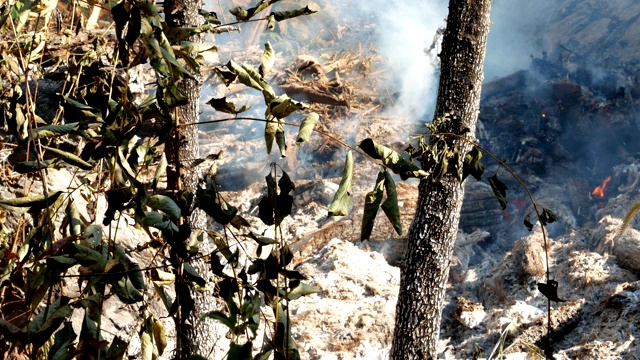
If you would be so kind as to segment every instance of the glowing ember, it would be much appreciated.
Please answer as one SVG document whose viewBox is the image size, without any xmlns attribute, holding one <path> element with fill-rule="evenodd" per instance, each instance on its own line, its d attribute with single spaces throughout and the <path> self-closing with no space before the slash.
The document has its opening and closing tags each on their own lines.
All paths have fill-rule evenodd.
<svg viewBox="0 0 640 360">
<path fill-rule="evenodd" d="M 597 197 L 604 198 L 605 194 L 604 193 L 605 190 L 607 185 L 611 179 L 611 176 L 608 176 L 603 182 L 600 186 L 598 186 L 593 190 L 592 195 L 592 196 Z"/>
</svg>

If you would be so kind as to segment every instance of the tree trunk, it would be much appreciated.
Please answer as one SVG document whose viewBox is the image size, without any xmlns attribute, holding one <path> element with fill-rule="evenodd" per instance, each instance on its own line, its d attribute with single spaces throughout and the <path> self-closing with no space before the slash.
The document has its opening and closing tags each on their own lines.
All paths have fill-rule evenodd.
<svg viewBox="0 0 640 360">
<path fill-rule="evenodd" d="M 419 199 L 414 221 L 410 229 L 408 249 L 401 271 L 401 280 L 396 313 L 395 327 L 391 353 L 391 358 L 397 360 L 436 359 L 442 312 L 451 259 L 459 222 L 464 190 L 460 180 L 455 176 L 448 174 L 438 183 L 428 178 L 422 180 L 419 186 Z M 489 17 L 492 0 L 450 0 L 447 27 L 444 35 L 441 55 L 441 72 L 435 119 L 442 118 L 447 112 L 451 119 L 437 128 L 439 133 L 464 134 L 465 129 L 471 130 L 466 133 L 467 138 L 474 140 L 483 76 L 483 65 L 490 22 Z M 472 146 L 454 138 L 449 143 L 459 147 L 461 155 L 467 153 Z"/>
<path fill-rule="evenodd" d="M 176 86 L 184 93 L 188 100 L 188 104 L 177 108 L 175 112 L 175 119 L 176 125 L 171 138 L 166 145 L 167 163 L 177 165 L 167 171 L 167 181 L 169 189 L 178 190 L 186 190 L 195 193 L 200 178 L 196 172 L 189 169 L 189 164 L 195 159 L 199 158 L 198 131 L 198 126 L 190 126 L 178 127 L 181 124 L 198 122 L 200 111 L 199 105 L 202 85 L 200 76 L 195 75 L 195 79 L 182 79 Z M 179 287 L 190 287 L 190 284 L 176 283 L 176 291 L 181 294 L 180 299 L 181 308 L 190 310 L 189 315 L 182 313 L 177 316 L 176 327 L 177 338 L 176 349 L 176 359 L 187 359 L 192 355 L 197 354 L 207 357 L 212 356 L 213 345 L 218 343 L 216 338 L 218 333 L 211 321 L 199 322 L 199 318 L 205 313 L 212 310 L 217 310 L 217 300 L 209 293 L 198 291 L 192 288 L 179 289 Z M 171 27 L 190 26 L 202 26 L 202 18 L 197 11 L 202 8 L 202 0 L 165 0 L 164 5 L 167 24 Z M 198 209 L 192 213 L 188 223 L 193 230 L 206 228 L 207 219 L 205 213 Z M 203 259 L 189 262 L 203 278 L 209 279 L 210 271 Z M 209 244 L 203 244 L 199 252 L 210 253 Z M 194 36 L 188 40 L 196 42 L 203 42 L 200 36 Z"/>
</svg>

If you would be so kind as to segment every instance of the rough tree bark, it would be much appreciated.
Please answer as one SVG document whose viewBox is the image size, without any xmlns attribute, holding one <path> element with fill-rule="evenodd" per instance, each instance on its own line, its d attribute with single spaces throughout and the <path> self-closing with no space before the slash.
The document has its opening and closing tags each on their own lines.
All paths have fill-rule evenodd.
<svg viewBox="0 0 640 360">
<path fill-rule="evenodd" d="M 189 170 L 189 164 L 195 159 L 199 158 L 198 131 L 198 126 L 178 126 L 182 124 L 198 122 L 200 111 L 199 105 L 201 94 L 202 85 L 200 76 L 195 76 L 195 79 L 182 79 L 177 84 L 178 89 L 184 93 L 188 100 L 188 104 L 177 108 L 174 115 L 176 124 L 171 138 L 166 145 L 166 151 L 168 162 L 178 166 L 167 170 L 167 181 L 169 189 L 178 190 L 186 190 L 195 193 L 200 178 L 196 172 Z M 202 292 L 191 288 L 187 300 L 183 296 L 180 300 L 183 309 L 192 308 L 189 316 L 179 316 L 176 325 L 177 342 L 176 347 L 176 359 L 187 359 L 192 355 L 212 356 L 213 345 L 217 343 L 216 338 L 218 333 L 210 322 L 199 322 L 199 318 L 208 311 L 217 310 L 217 300 L 209 293 Z M 164 4 L 166 20 L 169 27 L 200 26 L 203 22 L 202 16 L 197 13 L 203 7 L 202 0 L 165 0 Z M 192 229 L 206 229 L 207 222 L 206 215 L 200 210 L 195 210 L 188 221 Z M 208 279 L 211 272 L 203 260 L 191 261 L 191 264 L 203 278 Z M 203 42 L 200 36 L 194 36 L 188 40 L 196 42 Z M 199 251 L 208 253 L 209 247 L 204 243 Z M 189 284 L 175 284 L 179 286 L 189 286 Z"/>
<path fill-rule="evenodd" d="M 413 224 L 410 229 L 408 249 L 401 271 L 401 281 L 396 313 L 395 327 L 391 353 L 391 359 L 399 360 L 437 359 L 437 346 L 446 286 L 452 254 L 459 222 L 464 190 L 460 181 L 456 176 L 448 174 L 439 183 L 424 178 L 420 183 L 418 206 Z M 452 115 L 451 119 L 438 128 L 438 133 L 450 133 L 463 134 L 465 129 L 470 129 L 465 135 L 470 139 L 475 139 L 475 131 L 479 109 L 486 41 L 490 25 L 491 0 L 450 0 L 447 24 L 443 39 L 441 57 L 441 72 L 435 118 L 441 118 L 447 113 Z M 459 140 L 451 140 L 452 144 L 459 146 L 462 154 L 470 150 L 471 146 Z"/>
</svg>

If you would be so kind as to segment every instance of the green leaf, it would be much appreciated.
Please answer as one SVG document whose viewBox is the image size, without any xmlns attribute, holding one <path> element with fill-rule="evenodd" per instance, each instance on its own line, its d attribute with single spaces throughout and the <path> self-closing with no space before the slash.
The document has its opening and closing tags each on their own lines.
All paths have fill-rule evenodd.
<svg viewBox="0 0 640 360">
<path fill-rule="evenodd" d="M 288 174 L 284 171 L 278 181 L 278 185 L 280 189 L 281 194 L 288 194 L 295 189 L 295 185 L 290 178 Z"/>
<path fill-rule="evenodd" d="M 98 224 L 93 224 L 86 227 L 84 231 L 84 240 L 88 246 L 94 248 L 100 244 L 102 240 L 102 226 Z"/>
<path fill-rule="evenodd" d="M 257 294 L 251 297 L 245 297 L 240 309 L 241 318 L 251 321 L 257 326 L 260 322 L 261 306 L 261 295 Z"/>
<path fill-rule="evenodd" d="M 448 171 L 449 173 L 449 161 L 452 155 L 449 150 L 447 143 L 443 139 L 434 147 L 435 157 L 436 160 L 433 164 L 431 170 L 432 182 L 439 182 Z M 460 177 L 456 174 L 455 176 Z"/>
<path fill-rule="evenodd" d="M 258 73 L 263 80 L 272 68 L 274 64 L 275 60 L 274 55 L 274 51 L 270 43 L 268 41 L 265 45 L 265 49 L 261 57 L 261 64 L 258 69 Z"/>
<path fill-rule="evenodd" d="M 290 283 L 290 289 L 288 293 L 288 300 L 294 300 L 307 295 L 315 293 L 319 293 L 323 290 L 320 287 L 307 284 L 298 280 L 292 280 Z"/>
<path fill-rule="evenodd" d="M 142 301 L 144 297 L 143 293 L 138 290 L 133 284 L 129 277 L 124 277 L 116 283 L 112 285 L 112 290 L 118 297 L 122 302 L 126 304 L 130 304 Z"/>
<path fill-rule="evenodd" d="M 248 340 L 245 344 L 239 345 L 233 342 L 230 345 L 229 351 L 228 355 L 227 360 L 252 360 L 252 342 Z"/>
<path fill-rule="evenodd" d="M 263 346 L 261 350 L 254 358 L 254 360 L 268 360 L 272 359 L 273 347 L 272 342 L 269 338 L 268 340 L 263 342 Z"/>
<path fill-rule="evenodd" d="M 181 49 L 175 49 L 174 51 L 176 57 L 182 60 L 189 69 L 195 73 L 199 73 L 200 69 L 200 64 L 205 61 L 204 56 L 208 53 L 197 54 L 192 55 L 186 52 Z M 208 57 L 214 62 L 218 62 L 217 52 L 214 56 Z M 195 56 L 196 58 L 192 57 Z"/>
<path fill-rule="evenodd" d="M 0 319 L 0 330 L 3 335 L 7 340 L 14 341 L 18 341 L 22 342 L 27 341 L 26 331 L 7 321 L 1 318 Z"/>
<path fill-rule="evenodd" d="M 154 179 L 152 185 L 152 189 L 156 189 L 158 182 L 163 175 L 166 174 L 166 171 L 168 163 L 167 161 L 166 154 L 163 152 L 161 156 L 154 175 Z"/>
<path fill-rule="evenodd" d="M 53 256 L 48 256 L 46 259 L 46 264 L 52 268 L 50 273 L 61 273 L 67 269 L 79 263 L 77 260 L 67 255 L 55 255 Z"/>
<path fill-rule="evenodd" d="M 226 225 L 232 222 L 237 214 L 238 209 L 226 202 L 219 204 L 216 202 L 215 197 L 211 198 L 201 198 L 200 202 L 198 206 L 210 216 L 218 223 L 222 225 Z"/>
<path fill-rule="evenodd" d="M 43 308 L 38 315 L 27 325 L 27 330 L 29 335 L 29 339 L 32 344 L 38 348 L 48 341 L 52 335 L 66 319 L 70 318 L 73 311 L 69 305 L 70 298 L 61 295 L 56 301 L 52 303 L 46 311 Z M 47 316 L 46 321 L 44 317 L 46 312 Z"/>
<path fill-rule="evenodd" d="M 297 101 L 290 98 L 286 95 L 281 95 L 270 102 L 267 109 L 266 114 L 267 116 L 271 115 L 279 119 L 284 119 L 296 110 L 308 108 L 308 105 Z"/>
<path fill-rule="evenodd" d="M 283 126 L 275 117 L 269 116 L 268 119 L 269 120 L 265 125 L 265 136 L 264 134 L 266 144 L 267 154 L 271 154 L 273 142 L 279 132 Z"/>
<path fill-rule="evenodd" d="M 206 22 L 213 25 L 220 25 L 222 24 L 220 20 L 218 18 L 217 13 L 213 12 L 210 12 L 203 9 L 201 9 L 198 11 L 201 16 L 203 16 Z"/>
<path fill-rule="evenodd" d="M 305 6 L 305 8 L 289 11 L 276 12 L 272 12 L 270 15 L 274 17 L 275 21 L 279 22 L 283 20 L 289 19 L 300 16 L 313 14 L 318 12 L 310 9 L 309 6 Z"/>
<path fill-rule="evenodd" d="M 117 245 L 116 249 L 117 253 L 117 259 L 119 262 L 119 266 L 114 267 L 114 271 L 119 272 L 125 271 L 125 275 L 116 283 L 111 285 L 113 291 L 123 303 L 129 304 L 141 301 L 144 299 L 143 292 L 146 288 L 146 284 L 144 279 L 144 275 L 138 264 L 134 262 L 126 255 L 121 247 Z"/>
<path fill-rule="evenodd" d="M 291 215 L 292 208 L 293 204 L 293 196 L 286 194 L 282 193 L 277 196 L 276 201 L 276 209 L 277 209 L 275 221 L 276 226 L 279 226 L 285 217 Z"/>
<path fill-rule="evenodd" d="M 236 228 L 236 229 L 240 229 L 243 227 L 250 227 L 251 225 L 245 218 L 239 215 L 235 215 L 233 219 L 231 220 L 230 224 Z"/>
<path fill-rule="evenodd" d="M 276 145 L 277 143 L 282 158 L 286 157 L 286 147 L 287 149 L 286 142 L 284 128 L 283 124 L 279 124 L 278 128 L 275 135 Z"/>
<path fill-rule="evenodd" d="M 257 69 L 252 66 L 248 64 L 242 64 L 242 68 L 248 73 L 251 78 L 260 83 L 261 88 L 264 82 L 265 83 Z"/>
<path fill-rule="evenodd" d="M 260 0 L 254 7 L 246 9 L 246 10 L 240 7 L 233 8 L 228 11 L 236 17 L 237 21 L 245 21 L 250 19 L 258 13 L 264 10 L 271 5 L 281 0 Z"/>
<path fill-rule="evenodd" d="M 15 171 L 21 174 L 24 174 L 37 171 L 48 168 L 62 168 L 66 164 L 59 159 L 47 159 L 40 162 L 36 161 L 28 161 L 17 163 L 14 167 L 14 171 Z"/>
<path fill-rule="evenodd" d="M 100 357 L 104 356 L 102 349 L 99 349 L 98 343 L 100 342 L 100 333 L 98 329 L 102 316 L 98 303 L 91 301 L 86 301 L 86 305 L 84 307 L 84 315 L 79 340 L 80 347 L 78 350 L 86 352 L 99 353 Z"/>
<path fill-rule="evenodd" d="M 185 27 L 187 26 L 179 27 L 170 27 L 163 29 L 168 39 L 169 39 L 173 42 L 179 42 L 190 38 L 195 35 L 203 33 L 216 33 L 217 27 L 210 23 L 195 27 Z"/>
<path fill-rule="evenodd" d="M 531 221 L 531 215 L 534 213 L 529 213 L 525 216 L 524 220 L 524 224 L 530 232 L 533 229 L 534 225 Z"/>
<path fill-rule="evenodd" d="M 367 240 L 370 238 L 374 224 L 376 215 L 382 201 L 385 184 L 385 176 L 384 172 L 379 172 L 374 189 L 365 196 L 365 200 L 362 224 L 361 227 L 361 241 Z"/>
<path fill-rule="evenodd" d="M 312 113 L 308 114 L 302 122 L 296 142 L 296 145 L 299 145 L 309 140 L 310 136 L 319 120 L 319 115 L 313 111 Z"/>
<path fill-rule="evenodd" d="M 42 148 L 58 156 L 62 160 L 71 165 L 76 166 L 84 170 L 91 170 L 94 165 L 85 161 L 79 157 L 74 154 L 61 150 L 43 145 Z"/>
<path fill-rule="evenodd" d="M 188 99 L 184 93 L 174 84 L 170 84 L 165 90 L 163 93 L 164 97 L 163 98 L 165 104 L 168 108 L 172 108 L 186 105 L 189 103 Z"/>
<path fill-rule="evenodd" d="M 84 224 L 80 217 L 75 201 L 71 198 L 68 203 L 66 209 L 66 215 L 71 235 L 81 235 L 83 231 Z"/>
<path fill-rule="evenodd" d="M 120 338 L 120 337 L 115 336 L 107 352 L 106 356 L 106 360 L 121 360 L 124 358 L 127 348 L 129 344 Z"/>
<path fill-rule="evenodd" d="M 279 272 L 287 278 L 291 280 L 306 280 L 307 278 L 306 276 L 301 273 L 297 270 L 280 270 Z"/>
<path fill-rule="evenodd" d="M 153 346 L 151 337 L 147 332 L 143 332 L 140 336 L 141 344 L 141 356 L 142 360 L 152 360 L 153 358 Z"/>
<path fill-rule="evenodd" d="M 163 195 L 151 195 L 145 199 L 145 205 L 155 210 L 159 210 L 165 213 L 171 218 L 175 220 L 181 217 L 181 212 L 180 208 L 170 197 Z"/>
<path fill-rule="evenodd" d="M 257 236 L 252 233 L 251 232 L 250 237 L 254 240 L 260 245 L 265 246 L 270 244 L 274 244 L 276 241 L 274 238 L 262 236 Z"/>
<path fill-rule="evenodd" d="M 79 120 L 83 120 L 91 122 L 102 122 L 102 112 L 98 109 L 81 103 L 68 97 L 64 97 L 65 103 L 68 106 L 65 106 L 65 117 Z"/>
<path fill-rule="evenodd" d="M 283 267 L 283 268 L 290 264 L 294 257 L 289 246 L 287 245 L 286 245 L 280 249 L 280 259 L 279 266 Z"/>
<path fill-rule="evenodd" d="M 189 280 L 190 281 L 200 286 L 205 286 L 207 282 L 204 278 L 201 277 L 193 266 L 188 263 L 184 263 L 183 266 L 184 270 L 184 274 Z"/>
<path fill-rule="evenodd" d="M 505 210 L 507 202 L 506 195 L 507 188 L 505 184 L 500 181 L 497 177 L 497 173 L 491 177 L 487 179 L 495 196 L 498 200 L 501 206 L 502 210 Z"/>
<path fill-rule="evenodd" d="M 199 319 L 202 320 L 206 318 L 207 318 L 219 321 L 220 322 L 226 326 L 229 327 L 230 330 L 234 330 L 236 324 L 224 313 L 220 311 L 211 311 L 205 314 Z"/>
<path fill-rule="evenodd" d="M 250 275 L 263 272 L 265 269 L 265 260 L 259 258 L 252 262 L 252 263 L 247 270 L 247 273 Z M 262 249 L 262 245 L 257 248 Z"/>
<path fill-rule="evenodd" d="M 328 209 L 328 217 L 337 216 L 346 216 L 348 212 L 351 201 L 352 195 L 351 193 L 352 189 L 353 166 L 354 164 L 352 152 L 348 150 L 346 157 L 345 165 L 343 171 L 343 175 L 338 190 L 335 195 L 333 200 Z"/>
<path fill-rule="evenodd" d="M 178 227 L 170 220 L 169 216 L 153 211 L 145 211 L 141 216 L 136 214 L 135 218 L 140 225 L 154 227 L 160 230 L 166 230 L 171 231 L 178 232 Z"/>
<path fill-rule="evenodd" d="M 59 197 L 62 193 L 62 191 L 58 191 L 52 194 L 49 194 L 48 201 L 45 197 L 45 195 L 40 195 L 28 197 L 24 197 L 9 199 L 0 200 L 0 207 L 10 210 L 12 209 L 9 207 L 25 207 L 42 208 L 46 205 L 50 205 L 54 203 Z"/>
<path fill-rule="evenodd" d="M 272 173 L 270 172 L 265 178 L 266 183 L 267 187 L 267 195 L 269 199 L 272 203 L 275 202 L 277 195 L 277 183 Z"/>
<path fill-rule="evenodd" d="M 271 14 L 267 17 L 267 29 L 271 31 L 272 31 L 275 29 L 277 22 L 275 19 L 275 15 Z"/>
<path fill-rule="evenodd" d="M 273 342 L 275 345 L 275 359 L 300 360 L 300 355 L 295 341 L 291 335 L 291 325 L 286 311 L 284 311 L 279 301 L 273 308 L 274 314 L 277 314 L 277 326 L 276 337 Z"/>
<path fill-rule="evenodd" d="M 272 102 L 276 97 L 275 93 L 272 87 L 267 83 L 263 81 L 260 84 L 263 88 L 262 92 L 264 99 L 265 104 L 268 104 Z"/>
<path fill-rule="evenodd" d="M 207 103 L 213 107 L 218 111 L 234 115 L 244 112 L 250 109 L 250 106 L 244 105 L 237 111 L 235 104 L 231 102 L 228 102 L 226 97 L 222 98 L 214 98 L 210 99 Z"/>
<path fill-rule="evenodd" d="M 105 193 L 107 200 L 107 209 L 105 213 L 103 221 L 103 225 L 108 226 L 115 218 L 115 211 L 122 211 L 127 203 L 131 200 L 132 196 L 128 189 L 122 188 L 114 188 L 106 191 Z"/>
<path fill-rule="evenodd" d="M 96 272 L 100 272 L 104 271 L 107 261 L 107 254 L 103 252 L 97 251 L 86 246 L 82 245 L 78 243 L 69 243 L 65 249 L 65 253 L 78 261 L 81 265 L 90 269 Z"/>
<path fill-rule="evenodd" d="M 248 11 L 240 7 L 234 7 L 236 8 L 232 8 L 228 11 L 235 16 L 237 21 L 243 21 L 248 19 L 249 17 Z"/>
<path fill-rule="evenodd" d="M 154 289 L 156 293 L 160 298 L 165 306 L 166 309 L 170 314 L 173 303 L 173 301 L 163 286 L 157 285 L 154 281 L 153 286 L 154 284 Z"/>
<path fill-rule="evenodd" d="M 384 171 L 385 179 L 385 184 L 386 198 L 381 207 L 387 217 L 393 226 L 395 230 L 398 235 L 402 235 L 402 225 L 395 183 L 391 175 L 388 171 Z"/>
<path fill-rule="evenodd" d="M 462 160 L 461 162 L 460 151 L 456 148 L 452 148 L 447 155 L 449 163 L 448 172 L 459 179 L 461 181 L 463 181 L 462 176 L 463 178 L 463 167 L 464 165 Z"/>
<path fill-rule="evenodd" d="M 238 75 L 234 72 L 221 67 L 216 67 L 215 66 L 214 71 L 223 82 L 226 86 L 228 86 L 236 80 L 237 76 Z"/>
<path fill-rule="evenodd" d="M 263 88 L 260 83 L 260 79 L 258 73 L 247 65 L 240 66 L 231 59 L 226 66 L 231 72 L 237 76 L 238 81 L 245 85 L 258 90 L 263 91 Z M 251 75 L 255 74 L 255 76 Z"/>
<path fill-rule="evenodd" d="M 178 62 L 171 47 L 167 42 L 167 45 L 160 47 L 161 53 L 164 60 L 173 66 L 172 69 L 173 71 L 189 79 L 193 79 L 193 75 Z M 168 40 L 163 37 L 163 42 Z"/>
<path fill-rule="evenodd" d="M 203 56 L 204 60 L 210 63 L 219 63 L 218 50 L 216 46 L 209 44 L 187 41 L 182 41 L 181 44 L 182 49 L 187 53 L 194 54 L 194 53 Z"/>
<path fill-rule="evenodd" d="M 159 355 L 162 355 L 167 345 L 166 330 L 163 324 L 160 320 L 154 318 L 153 323 L 152 330 L 153 336 Z"/>
<path fill-rule="evenodd" d="M 382 161 L 383 165 L 391 169 L 394 173 L 399 174 L 402 179 L 405 180 L 409 178 L 422 178 L 428 176 L 428 173 L 420 169 L 415 165 L 404 159 L 400 154 L 393 150 L 377 143 L 371 139 L 365 139 L 356 145 L 368 155 L 374 159 Z"/>
<path fill-rule="evenodd" d="M 54 342 L 49 351 L 46 359 L 55 360 L 61 360 L 70 359 L 72 354 L 69 351 L 73 352 L 74 347 L 73 349 L 72 345 L 75 340 L 77 336 L 73 329 L 72 323 L 69 321 L 64 323 L 64 327 L 60 330 L 55 333 Z"/>
<path fill-rule="evenodd" d="M 172 74 L 171 70 L 167 61 L 163 59 L 163 55 L 159 39 L 155 37 L 155 32 L 150 36 L 148 38 L 146 44 L 150 52 L 149 56 L 151 60 L 150 63 L 152 67 L 157 73 L 158 78 L 162 80 L 166 79 L 170 79 Z"/>
<path fill-rule="evenodd" d="M 126 42 L 130 47 L 140 35 L 141 23 L 141 18 L 140 9 L 137 5 L 121 2 L 112 7 L 111 11 L 116 27 L 116 32 L 119 42 Z M 120 50 L 127 51 L 126 47 Z M 122 37 L 124 32 L 124 38 Z"/>
<path fill-rule="evenodd" d="M 14 113 L 14 117 L 16 122 L 16 132 L 21 140 L 27 139 L 29 133 L 28 132 L 29 124 L 23 110 L 23 105 L 19 104 L 15 107 Z"/>
<path fill-rule="evenodd" d="M 74 122 L 61 125 L 52 125 L 42 126 L 32 130 L 31 137 L 33 140 L 37 140 L 45 138 L 52 138 L 64 135 L 77 133 L 79 128 L 80 124 L 79 122 Z"/>
<path fill-rule="evenodd" d="M 132 284 L 136 289 L 141 290 L 146 289 L 146 284 L 144 279 L 144 275 L 140 268 L 138 264 L 132 260 L 124 251 L 121 246 L 116 246 L 116 250 L 117 258 L 120 262 L 127 274 L 126 276 L 130 278 Z"/>
<path fill-rule="evenodd" d="M 472 175 L 476 180 L 480 181 L 484 172 L 484 167 L 480 160 L 482 157 L 482 153 L 475 147 L 465 155 L 463 166 L 463 171 L 462 180 L 466 179 L 468 175 Z"/>
<path fill-rule="evenodd" d="M 545 226 L 551 223 L 553 223 L 557 221 L 557 217 L 556 216 L 551 210 L 547 208 L 543 208 L 543 211 L 540 216 L 540 221 L 543 226 Z"/>
</svg>

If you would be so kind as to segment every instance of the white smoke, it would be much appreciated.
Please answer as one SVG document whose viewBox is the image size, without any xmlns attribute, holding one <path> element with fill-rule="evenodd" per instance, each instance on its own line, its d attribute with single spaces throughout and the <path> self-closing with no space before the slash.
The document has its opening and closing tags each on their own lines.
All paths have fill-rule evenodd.
<svg viewBox="0 0 640 360">
<path fill-rule="evenodd" d="M 544 23 L 543 18 L 551 8 L 548 0 L 533 1 L 527 0 L 495 0 L 492 5 L 491 16 L 492 26 L 489 32 L 485 62 L 485 81 L 491 81 L 519 70 L 528 68 L 531 61 L 531 55 L 540 59 L 543 47 L 533 40 L 535 34 L 540 31 L 540 24 Z"/>
<path fill-rule="evenodd" d="M 371 14 L 377 19 L 376 42 L 379 53 L 387 59 L 388 71 L 392 79 L 390 92 L 397 95 L 395 105 L 388 110 L 388 115 L 406 117 L 422 120 L 430 120 L 424 116 L 432 113 L 437 96 L 438 78 L 437 66 L 439 61 L 437 55 L 440 50 L 439 45 L 429 51 L 436 39 L 438 30 L 444 28 L 448 9 L 448 0 L 436 0 L 419 2 L 410 0 L 382 0 L 362 1 L 354 0 L 354 4 L 366 15 Z M 538 28 L 544 14 L 539 3 L 522 0 L 494 0 L 491 15 L 492 26 L 489 33 L 487 53 L 485 60 L 485 80 L 490 81 L 528 67 L 531 61 L 531 55 L 541 57 L 541 46 L 532 42 L 532 35 Z"/>
<path fill-rule="evenodd" d="M 444 27 L 447 10 L 447 1 L 441 0 L 419 2 L 408 0 L 375 0 L 373 1 L 356 1 L 363 13 L 374 14 L 377 21 L 375 34 L 378 52 L 386 58 L 387 68 L 392 80 L 391 84 L 393 88 L 388 89 L 396 98 L 394 106 L 389 110 L 390 115 L 406 117 L 417 119 L 433 109 L 437 94 L 437 55 L 439 47 L 430 49 L 438 40 L 436 36 L 438 29 Z"/>
</svg>

